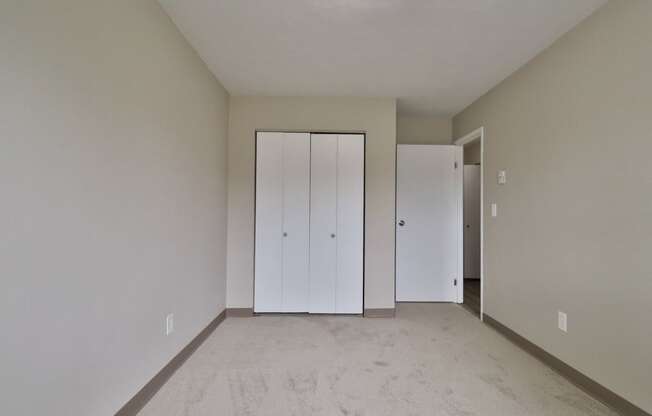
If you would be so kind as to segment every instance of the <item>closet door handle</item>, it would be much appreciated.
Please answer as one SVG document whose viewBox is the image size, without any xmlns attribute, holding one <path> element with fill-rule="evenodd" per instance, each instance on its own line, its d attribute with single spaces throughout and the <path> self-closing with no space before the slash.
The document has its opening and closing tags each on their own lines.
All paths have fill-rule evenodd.
<svg viewBox="0 0 652 416">
<path fill-rule="evenodd" d="M 283 237 L 287 237 L 288 235 L 287 231 L 286 233 L 285 231 L 283 234 Z"/>
<path fill-rule="evenodd" d="M 335 238 L 336 236 L 337 235 L 333 233 L 329 236 L 331 236 L 331 238 Z"/>
</svg>

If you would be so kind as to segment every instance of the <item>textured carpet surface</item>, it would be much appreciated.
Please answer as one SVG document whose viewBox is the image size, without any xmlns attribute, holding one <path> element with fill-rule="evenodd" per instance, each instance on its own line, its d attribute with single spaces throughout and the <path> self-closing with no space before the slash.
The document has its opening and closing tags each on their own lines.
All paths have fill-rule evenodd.
<svg viewBox="0 0 652 416">
<path fill-rule="evenodd" d="M 295 415 L 354 416 L 448 415 L 452 416 L 611 415 L 615 414 L 482 323 L 457 304 L 400 304 L 395 319 L 368 319 L 346 316 L 263 316 L 251 318 L 228 318 L 174 375 L 141 412 L 142 416 L 188 415 L 283 416 Z"/>
</svg>

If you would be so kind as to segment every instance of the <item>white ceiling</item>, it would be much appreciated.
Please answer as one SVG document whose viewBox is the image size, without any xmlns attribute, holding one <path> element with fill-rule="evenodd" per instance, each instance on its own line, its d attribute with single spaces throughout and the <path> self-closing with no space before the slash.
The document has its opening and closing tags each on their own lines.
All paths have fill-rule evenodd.
<svg viewBox="0 0 652 416">
<path fill-rule="evenodd" d="M 169 15 L 230 93 L 236 95 L 329 96 L 364 96 L 397 97 L 401 114 L 450 116 L 460 111 L 513 72 L 603 4 L 607 0 L 159 0 Z"/>
</svg>

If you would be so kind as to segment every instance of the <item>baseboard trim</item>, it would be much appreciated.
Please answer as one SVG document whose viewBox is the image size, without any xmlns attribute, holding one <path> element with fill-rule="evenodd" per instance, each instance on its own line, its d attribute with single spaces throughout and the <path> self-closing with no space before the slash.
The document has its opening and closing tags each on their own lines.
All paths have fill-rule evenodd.
<svg viewBox="0 0 652 416">
<path fill-rule="evenodd" d="M 567 364 L 488 315 L 483 314 L 484 322 L 518 346 L 529 353 L 575 385 L 604 404 L 622 415 L 631 416 L 652 416 L 648 413 L 621 396 L 600 384 Z"/>
<path fill-rule="evenodd" d="M 225 319 L 227 315 L 224 310 L 185 347 L 161 370 L 131 399 L 114 415 L 117 416 L 134 416 L 139 412 L 170 378 L 174 373 L 196 350 Z"/>
<path fill-rule="evenodd" d="M 254 313 L 253 308 L 227 308 L 226 311 L 226 316 L 229 317 L 235 317 L 239 318 L 248 317 L 253 317 Z"/>
<path fill-rule="evenodd" d="M 395 316 L 395 308 L 384 308 L 382 309 L 365 309 L 364 311 L 364 315 L 362 315 L 366 318 L 394 318 Z"/>
</svg>

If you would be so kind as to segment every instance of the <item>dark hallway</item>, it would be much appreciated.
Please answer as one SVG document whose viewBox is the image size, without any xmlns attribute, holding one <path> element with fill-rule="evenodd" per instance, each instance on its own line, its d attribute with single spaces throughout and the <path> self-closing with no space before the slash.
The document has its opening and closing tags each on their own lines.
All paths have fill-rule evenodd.
<svg viewBox="0 0 652 416">
<path fill-rule="evenodd" d="M 481 295 L 481 283 L 480 279 L 464 279 L 464 300 L 463 304 L 471 311 L 476 315 L 480 317 Z"/>
</svg>

